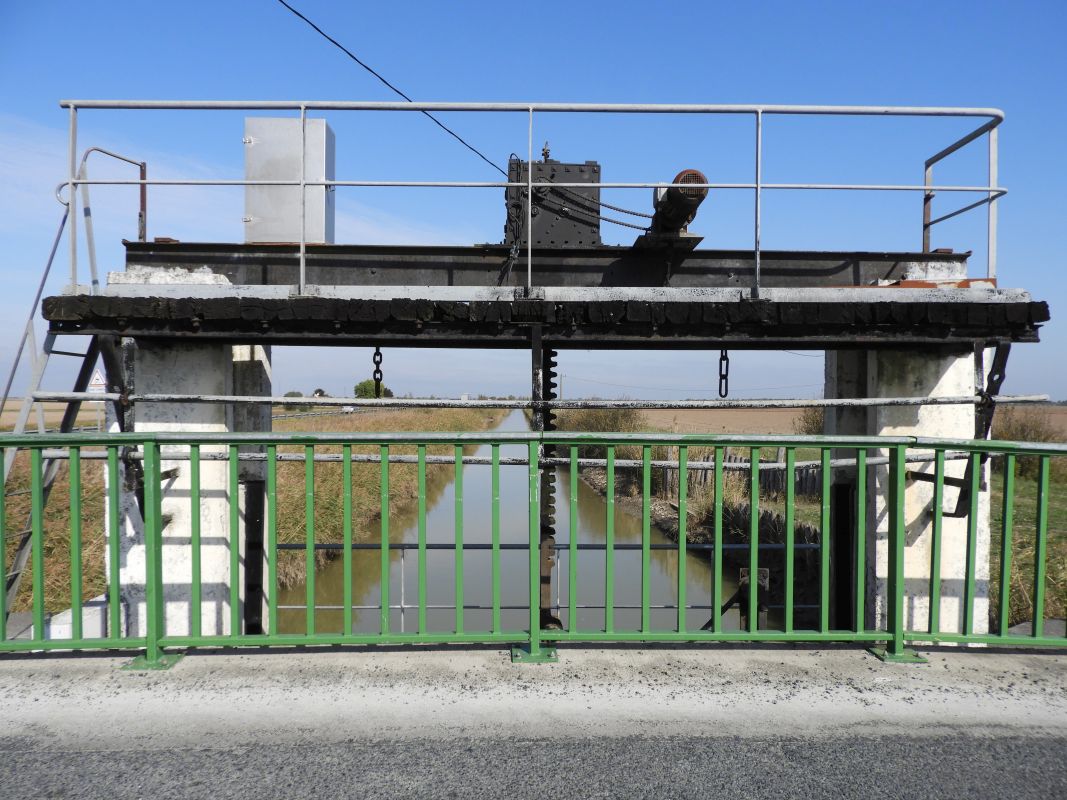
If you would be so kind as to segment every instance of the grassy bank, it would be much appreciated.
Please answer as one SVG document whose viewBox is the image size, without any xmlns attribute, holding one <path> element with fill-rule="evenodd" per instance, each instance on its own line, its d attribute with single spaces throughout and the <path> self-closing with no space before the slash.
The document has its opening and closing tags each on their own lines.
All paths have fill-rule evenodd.
<svg viewBox="0 0 1067 800">
<path fill-rule="evenodd" d="M 276 432 L 435 432 L 488 430 L 503 418 L 504 412 L 481 409 L 415 409 L 348 415 L 324 416 L 276 420 Z M 71 607 L 71 509 L 69 465 L 62 463 L 44 514 L 45 608 L 51 613 Z M 86 600 L 105 592 L 104 463 L 86 460 L 81 464 L 82 598 Z M 278 464 L 278 542 L 304 542 L 305 535 L 304 463 L 298 461 Z M 316 542 L 341 541 L 343 491 L 342 464 L 318 463 L 315 472 L 315 508 Z M 377 534 L 380 517 L 380 468 L 378 464 L 354 464 L 352 472 L 354 538 L 360 540 Z M 19 453 L 7 484 L 5 573 L 11 566 L 20 531 L 27 527 L 30 510 L 28 453 Z M 397 516 L 411 512 L 417 500 L 417 465 L 393 464 L 390 470 L 389 512 Z M 284 586 L 303 579 L 303 557 L 279 559 L 279 580 Z M 445 485 L 452 465 L 431 465 L 427 467 L 428 491 L 432 495 Z M 26 572 L 13 610 L 22 611 L 31 609 L 30 575 Z M 430 454 L 451 454 L 451 447 L 428 447 Z M 415 454 L 415 447 L 394 447 L 396 454 Z M 302 452 L 302 447 L 281 447 L 278 452 Z M 340 452 L 340 448 L 320 447 L 317 452 Z M 370 453 L 377 448 L 353 448 L 354 452 Z"/>
<path fill-rule="evenodd" d="M 1018 464 L 1015 491 L 1009 624 L 1014 625 L 1032 619 L 1037 531 L 1037 458 L 1020 458 Z M 1050 474 L 1044 618 L 1067 618 L 1067 459 L 1052 459 Z M 1061 426 L 1049 409 L 999 411 L 995 434 L 999 439 L 1027 441 L 1059 441 L 1065 437 Z M 639 411 L 613 410 L 566 410 L 558 413 L 558 427 L 562 430 L 635 432 L 657 430 L 663 426 L 649 425 Z M 1002 468 L 996 460 L 991 483 L 990 622 L 995 630 L 999 616 L 1001 550 L 1004 501 Z M 689 485 L 689 541 L 704 541 L 712 522 L 714 477 L 691 471 Z M 723 495 L 727 515 L 750 504 L 749 473 L 740 470 L 724 472 Z M 818 496 L 797 495 L 794 506 L 796 525 L 816 530 L 820 523 L 820 504 Z M 640 470 L 619 470 L 617 484 L 620 497 L 640 493 Z M 785 501 L 784 494 L 762 492 L 759 497 L 759 508 L 784 517 Z M 816 432 L 821 426 L 821 415 L 800 415 L 795 432 L 802 434 Z M 653 470 L 653 489 L 663 501 L 673 499 L 668 486 L 664 492 L 661 470 Z M 713 461 L 713 448 L 690 447 L 689 461 Z M 818 449 L 797 449 L 797 461 L 819 459 Z M 617 458 L 640 458 L 640 448 L 617 448 Z M 653 457 L 677 459 L 677 448 L 656 448 Z M 603 448 L 583 448 L 583 457 L 603 457 Z M 761 461 L 775 461 L 778 455 L 773 450 L 761 452 Z M 669 534 L 669 519 L 660 524 Z M 747 458 L 748 449 L 736 451 Z"/>
<path fill-rule="evenodd" d="M 1012 541 L 1011 584 L 1009 624 L 1014 625 L 1033 618 L 1033 598 L 1036 562 L 1038 482 L 1029 470 L 1021 469 L 1015 480 Z M 1048 551 L 1046 557 L 1045 618 L 1067 618 L 1067 475 L 1063 469 L 1052 469 L 1048 502 Z M 1004 478 L 1002 472 L 995 471 L 991 483 L 991 617 L 996 620 L 999 606 L 1002 536 L 1004 509 Z"/>
<path fill-rule="evenodd" d="M 499 423 L 506 412 L 481 409 L 413 409 L 347 417 L 311 417 L 276 421 L 275 431 L 328 432 L 359 430 L 365 432 L 431 432 L 488 430 Z M 315 539 L 317 543 L 340 542 L 343 536 L 344 500 L 343 464 L 339 463 L 318 463 L 315 467 Z M 376 540 L 380 535 L 381 507 L 381 467 L 375 463 L 353 463 L 352 468 L 352 525 L 354 542 Z M 279 543 L 305 542 L 306 536 L 305 464 L 301 462 L 286 462 L 278 465 L 278 496 L 279 510 L 277 534 Z M 389 509 L 391 518 L 405 517 L 416 508 L 418 493 L 417 464 L 391 464 L 389 474 Z M 283 589 L 305 579 L 304 553 L 290 552 L 280 554 L 278 565 L 279 583 Z M 445 486 L 454 469 L 453 465 L 427 465 L 427 489 L 431 499 Z M 393 446 L 389 452 L 398 455 L 417 455 L 416 446 Z M 452 446 L 430 446 L 426 452 L 432 455 L 453 455 Z M 353 447 L 353 453 L 377 454 L 377 447 Z M 341 447 L 318 447 L 318 453 L 341 453 Z M 302 452 L 302 447 L 282 447 L 278 452 Z M 329 556 L 321 551 L 317 560 L 321 563 Z"/>
</svg>

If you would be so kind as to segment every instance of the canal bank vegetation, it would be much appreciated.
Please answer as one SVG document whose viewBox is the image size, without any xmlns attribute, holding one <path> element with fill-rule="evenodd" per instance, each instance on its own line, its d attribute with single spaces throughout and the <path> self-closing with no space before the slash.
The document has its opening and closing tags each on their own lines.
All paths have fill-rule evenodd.
<svg viewBox="0 0 1067 800">
<path fill-rule="evenodd" d="M 488 430 L 500 423 L 506 413 L 500 410 L 480 409 L 409 409 L 339 417 L 315 417 L 275 421 L 275 431 L 326 432 L 474 432 Z M 339 462 L 320 462 L 315 464 L 314 489 L 314 537 L 316 543 L 342 543 L 344 524 L 344 486 L 343 465 Z M 381 464 L 352 463 L 352 534 L 354 542 L 379 541 L 381 520 Z M 277 540 L 279 544 L 306 542 L 305 464 L 301 462 L 284 462 L 278 464 L 278 508 L 284 510 L 277 519 Z M 418 499 L 418 469 L 415 463 L 393 463 L 389 469 L 388 503 L 391 522 L 395 525 L 415 516 Z M 280 588 L 287 588 L 305 581 L 305 554 L 299 550 L 279 553 L 278 580 Z M 428 508 L 450 481 L 455 469 L 452 464 L 429 464 L 426 469 Z M 427 455 L 454 455 L 452 445 L 427 446 Z M 390 454 L 416 456 L 416 446 L 390 446 Z M 315 562 L 321 567 L 329 557 L 340 555 L 340 551 L 319 551 Z M 378 446 L 354 447 L 353 454 L 378 455 Z M 319 446 L 315 451 L 320 454 L 341 454 L 341 446 Z M 304 449 L 299 446 L 279 447 L 279 453 L 300 453 Z M 476 446 L 468 446 L 464 454 L 472 452 Z"/>
<path fill-rule="evenodd" d="M 275 420 L 278 432 L 419 431 L 478 431 L 493 428 L 507 412 L 477 409 L 416 409 Z M 1015 625 L 1033 618 L 1032 595 L 1035 572 L 1038 487 L 1036 458 L 1018 458 L 1016 468 L 1010 622 Z M 44 515 L 45 601 L 50 613 L 70 606 L 70 485 L 68 464 L 61 467 Z M 1067 608 L 1067 458 L 1051 460 L 1048 522 L 1049 544 L 1044 616 L 1064 618 Z M 81 465 L 81 505 L 84 600 L 104 593 L 104 484 L 102 462 L 86 460 Z M 338 463 L 316 464 L 315 542 L 340 543 L 343 530 L 343 467 Z M 305 535 L 304 463 L 290 462 L 279 465 L 278 542 L 303 543 Z M 376 541 L 380 527 L 380 465 L 353 464 L 353 536 L 356 541 Z M 997 439 L 1028 441 L 1059 441 L 1065 438 L 1050 409 L 998 409 L 994 433 Z M 18 536 L 29 518 L 29 457 L 19 453 L 6 488 L 6 570 L 10 568 Z M 649 430 L 641 413 L 633 409 L 561 410 L 558 421 L 560 430 L 638 432 Z M 724 476 L 724 528 L 730 541 L 747 541 L 749 492 L 747 471 L 728 470 Z M 992 461 L 990 591 L 991 619 L 997 619 L 1003 506 L 1003 459 Z M 689 483 L 689 541 L 709 541 L 714 493 L 713 474 L 692 471 Z M 390 470 L 389 510 L 395 525 L 411 524 L 417 504 L 417 470 L 414 464 L 393 464 Z M 653 470 L 653 523 L 668 536 L 678 537 L 676 485 L 665 470 Z M 784 498 L 781 493 L 760 492 L 760 537 L 767 542 L 783 539 Z M 817 541 L 819 508 L 817 496 L 798 495 L 796 503 L 797 541 Z M 621 508 L 640 514 L 640 470 L 618 472 L 616 498 Z M 304 553 L 290 550 L 279 559 L 279 578 L 284 588 L 304 581 Z M 427 472 L 428 508 L 449 484 L 454 473 L 453 465 L 428 465 Z M 582 478 L 603 494 L 603 470 L 585 469 Z M 689 461 L 712 461 L 713 449 L 692 447 Z M 29 609 L 28 572 L 14 610 Z M 617 458 L 641 459 L 640 447 L 618 447 Z M 653 458 L 677 458 L 676 448 L 657 447 Z M 603 457 L 603 449 L 582 446 L 582 457 Z M 434 455 L 453 455 L 451 446 L 428 448 Z M 415 446 L 396 447 L 393 453 L 415 455 Z M 777 460 L 772 449 L 761 454 L 764 459 Z M 376 448 L 354 448 L 358 453 L 376 452 Z M 340 448 L 322 448 L 322 452 L 340 452 Z M 798 451 L 798 460 L 811 457 Z"/>
<path fill-rule="evenodd" d="M 1015 625 L 1033 619 L 1033 594 L 1037 548 L 1037 514 L 1039 491 L 1039 458 L 1022 456 L 1016 460 L 1013 517 L 1010 624 Z M 1067 618 L 1067 458 L 1051 458 L 1049 466 L 1048 519 L 1048 546 L 1044 617 L 1049 618 Z M 1061 442 L 1067 440 L 1062 424 L 1057 424 L 1059 410 L 1052 406 L 998 408 L 994 417 L 993 436 L 999 440 L 1027 442 Z M 998 615 L 1000 587 L 1000 559 L 1004 510 L 1004 458 L 994 458 L 992 462 L 991 499 L 991 558 L 990 605 L 992 619 Z"/>
<path fill-rule="evenodd" d="M 314 416 L 276 420 L 273 428 L 279 432 L 345 433 L 350 432 L 439 432 L 484 431 L 500 423 L 506 412 L 492 409 L 409 409 L 348 415 Z M 43 515 L 44 538 L 45 608 L 51 614 L 71 607 L 71 516 L 69 463 L 62 462 Z M 87 600 L 105 593 L 105 505 L 104 462 L 86 459 L 81 462 L 82 598 Z M 315 472 L 315 540 L 319 543 L 340 543 L 343 529 L 343 488 L 341 463 L 319 463 Z M 278 466 L 278 542 L 287 543 L 305 542 L 304 462 L 284 462 Z M 356 463 L 352 468 L 353 536 L 355 541 L 373 540 L 378 534 L 380 522 L 380 464 Z M 21 531 L 26 527 L 30 515 L 29 454 L 19 452 L 6 485 L 5 574 L 10 570 Z M 390 469 L 389 504 L 391 516 L 414 514 L 417 502 L 417 468 L 415 464 L 392 464 Z M 289 552 L 279 558 L 279 583 L 284 587 L 304 581 L 304 554 Z M 447 484 L 453 472 L 452 465 L 428 465 L 427 470 L 428 505 Z M 30 573 L 26 572 L 12 610 L 25 611 L 31 608 Z M 429 454 L 453 455 L 451 446 L 428 447 Z M 415 447 L 396 447 L 393 453 L 415 455 Z M 377 447 L 353 447 L 353 453 L 377 453 Z M 316 453 L 340 452 L 340 447 L 318 447 Z M 303 452 L 301 447 L 279 447 L 279 452 Z"/>
<path fill-rule="evenodd" d="M 1016 469 L 1009 625 L 1015 625 L 1033 619 L 1033 593 L 1037 552 L 1038 458 L 1018 458 Z M 1067 618 L 1067 458 L 1052 458 L 1050 463 L 1048 509 L 1048 543 L 1044 617 Z M 998 409 L 994 432 L 996 439 L 1029 442 L 1053 442 L 1067 439 L 1050 408 Z M 559 430 L 644 432 L 654 429 L 639 411 L 630 409 L 560 410 L 556 424 Z M 999 613 L 1001 547 L 1004 506 L 1003 458 L 992 459 L 990 578 L 990 625 L 995 631 Z M 728 541 L 748 541 L 750 490 L 748 470 L 726 470 L 723 479 L 724 530 Z M 689 475 L 687 540 L 696 543 L 710 541 L 713 526 L 714 480 L 712 471 L 691 471 Z M 652 522 L 668 536 L 677 540 L 678 526 L 676 471 L 653 470 Z M 760 540 L 770 542 L 784 542 L 785 497 L 783 491 L 760 491 Z M 818 493 L 797 491 L 794 507 L 796 542 L 819 541 L 820 506 Z M 631 512 L 640 514 L 640 470 L 628 469 L 617 472 L 616 502 Z M 824 416 L 819 408 L 796 418 L 793 430 L 799 435 L 821 434 Z M 607 490 L 604 468 L 585 468 L 581 477 L 602 494 Z M 689 447 L 689 462 L 710 461 L 714 458 L 713 448 Z M 618 448 L 617 458 L 641 459 L 640 447 Z M 677 459 L 677 448 L 655 448 L 654 459 Z M 817 449 L 798 449 L 797 461 L 818 459 Z M 604 457 L 603 449 L 590 446 L 581 450 L 582 457 Z M 761 452 L 762 461 L 777 461 L 780 455 L 774 450 Z M 728 455 L 748 459 L 748 449 L 730 449 Z"/>
</svg>

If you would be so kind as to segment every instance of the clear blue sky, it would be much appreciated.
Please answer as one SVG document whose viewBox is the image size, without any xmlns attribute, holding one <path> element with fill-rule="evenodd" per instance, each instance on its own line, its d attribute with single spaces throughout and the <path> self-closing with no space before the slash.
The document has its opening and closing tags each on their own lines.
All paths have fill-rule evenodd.
<svg viewBox="0 0 1067 800">
<path fill-rule="evenodd" d="M 1067 104 L 1067 4 L 1062 2 L 726 3 L 457 3 L 363 4 L 292 0 L 298 8 L 416 99 L 447 100 L 871 104 L 997 106 L 1008 114 L 1001 131 L 1001 181 L 1011 192 L 1000 204 L 1000 285 L 1023 287 L 1051 303 L 1054 321 L 1044 328 L 1042 345 L 1015 348 L 1007 389 L 1067 397 L 1067 375 L 1050 368 L 1067 342 L 1058 314 L 1063 309 Z M 0 303 L 7 325 L 0 341 L 0 369 L 5 370 L 61 211 L 51 191 L 65 176 L 66 120 L 59 98 L 292 99 L 394 99 L 389 91 L 272 0 L 168 3 L 3 2 L 0 7 L 0 265 L 6 284 Z M 751 119 L 569 118 L 539 119 L 535 141 L 551 140 L 555 158 L 601 161 L 605 180 L 667 180 L 681 167 L 698 166 L 715 182 L 751 180 Z M 766 181 L 921 182 L 921 161 L 966 129 L 954 121 L 774 119 L 765 132 Z M 338 241 L 499 242 L 503 224 L 502 190 L 341 190 Z M 778 193 L 765 198 L 764 245 L 769 248 L 916 249 L 920 240 L 918 196 Z M 155 176 L 241 177 L 241 114 L 86 113 L 80 121 L 80 140 L 147 158 Z M 494 180 L 494 172 L 418 115 L 330 115 L 338 142 L 337 177 Z M 567 395 L 705 397 L 713 391 L 716 354 L 573 354 L 563 356 Z M 519 353 L 432 354 L 405 351 L 386 354 L 386 380 L 399 392 L 454 394 L 461 392 L 523 393 L 527 362 Z M 152 189 L 148 234 L 190 240 L 241 240 L 241 193 L 230 189 Z M 733 363 L 737 395 L 816 395 L 820 391 L 822 359 L 786 354 L 739 353 Z M 370 371 L 368 351 L 277 352 L 276 389 L 323 387 L 340 395 Z M 751 242 L 749 194 L 719 192 L 707 202 L 694 226 L 709 246 L 744 247 Z M 128 189 L 98 189 L 94 197 L 102 269 L 121 269 L 120 237 L 133 238 L 134 195 Z M 526 119 L 453 114 L 447 121 L 499 163 L 526 147 Z M 985 274 L 983 214 L 943 225 L 934 245 L 976 251 L 971 274 Z M 939 181 L 984 184 L 984 147 L 958 153 L 936 176 Z M 645 190 L 614 194 L 620 204 L 647 210 L 649 195 Z M 632 231 L 604 229 L 607 241 L 627 243 Z M 100 162 L 94 176 L 129 174 Z M 60 259 L 52 287 L 60 288 L 67 264 Z"/>
</svg>

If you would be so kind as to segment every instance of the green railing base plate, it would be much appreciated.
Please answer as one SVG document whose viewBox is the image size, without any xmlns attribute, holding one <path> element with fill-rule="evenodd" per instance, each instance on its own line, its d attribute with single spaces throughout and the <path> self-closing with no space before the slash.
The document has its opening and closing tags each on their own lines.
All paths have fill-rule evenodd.
<svg viewBox="0 0 1067 800">
<path fill-rule="evenodd" d="M 527 648 L 521 647 L 514 647 L 511 651 L 511 659 L 512 663 L 558 663 L 558 657 L 556 648 L 552 647 L 543 647 L 536 653 L 531 653 Z"/>
<path fill-rule="evenodd" d="M 146 656 L 142 655 L 137 656 L 128 663 L 120 668 L 127 671 L 147 671 L 168 670 L 180 661 L 184 657 L 185 653 L 167 653 L 160 656 L 158 660 L 154 661 L 149 661 Z"/>
<path fill-rule="evenodd" d="M 872 647 L 867 650 L 868 652 L 884 662 L 891 663 L 928 663 L 928 660 L 915 651 L 910 649 L 906 649 L 899 653 L 890 653 L 886 648 Z"/>
</svg>

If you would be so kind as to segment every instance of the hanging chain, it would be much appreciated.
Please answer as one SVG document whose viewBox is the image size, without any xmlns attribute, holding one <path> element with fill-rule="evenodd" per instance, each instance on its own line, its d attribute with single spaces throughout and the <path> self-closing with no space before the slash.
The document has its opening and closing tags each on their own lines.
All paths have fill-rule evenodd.
<svg viewBox="0 0 1067 800">
<path fill-rule="evenodd" d="M 381 398 L 382 394 L 382 389 L 383 373 L 381 369 L 382 359 L 382 354 L 380 348 L 376 346 L 373 356 L 373 361 L 374 367 L 373 376 L 375 391 L 375 398 Z"/>
<path fill-rule="evenodd" d="M 724 349 L 720 351 L 719 366 L 719 378 L 718 391 L 719 397 L 725 399 L 729 393 L 729 377 L 730 363 L 728 351 Z"/>
</svg>

